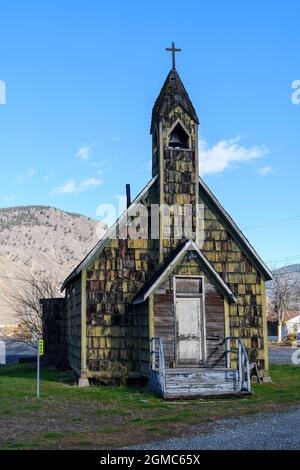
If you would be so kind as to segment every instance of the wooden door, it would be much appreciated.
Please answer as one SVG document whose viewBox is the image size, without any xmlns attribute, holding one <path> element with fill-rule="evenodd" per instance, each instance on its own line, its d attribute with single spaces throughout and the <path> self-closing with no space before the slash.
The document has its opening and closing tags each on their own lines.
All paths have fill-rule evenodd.
<svg viewBox="0 0 300 470">
<path fill-rule="evenodd" d="M 176 297 L 177 336 L 176 340 L 177 346 L 177 366 L 201 365 L 202 361 L 202 315 L 202 299 L 199 297 Z"/>
</svg>

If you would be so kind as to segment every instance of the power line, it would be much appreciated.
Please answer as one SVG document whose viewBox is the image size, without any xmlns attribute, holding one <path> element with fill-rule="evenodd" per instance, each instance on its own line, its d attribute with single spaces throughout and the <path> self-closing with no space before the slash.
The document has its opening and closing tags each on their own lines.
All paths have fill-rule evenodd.
<svg viewBox="0 0 300 470">
<path fill-rule="evenodd" d="M 266 262 L 270 263 L 283 262 L 288 262 L 293 261 L 299 259 L 300 259 L 300 255 L 298 256 L 293 256 L 285 258 L 275 259 L 271 259 Z"/>
<path fill-rule="evenodd" d="M 295 219 L 300 218 L 300 215 L 295 215 L 287 218 L 281 219 L 275 221 L 269 222 L 262 224 L 254 226 L 244 228 L 244 230 L 250 230 L 263 227 L 272 225 L 284 222 Z"/>
</svg>

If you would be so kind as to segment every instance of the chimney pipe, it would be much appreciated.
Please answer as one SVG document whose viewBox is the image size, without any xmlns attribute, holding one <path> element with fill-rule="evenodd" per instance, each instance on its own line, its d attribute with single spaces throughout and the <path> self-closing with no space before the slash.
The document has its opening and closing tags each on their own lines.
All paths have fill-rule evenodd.
<svg viewBox="0 0 300 470">
<path fill-rule="evenodd" d="M 131 191 L 130 184 L 126 184 L 126 190 L 127 206 L 127 210 L 131 204 Z"/>
</svg>

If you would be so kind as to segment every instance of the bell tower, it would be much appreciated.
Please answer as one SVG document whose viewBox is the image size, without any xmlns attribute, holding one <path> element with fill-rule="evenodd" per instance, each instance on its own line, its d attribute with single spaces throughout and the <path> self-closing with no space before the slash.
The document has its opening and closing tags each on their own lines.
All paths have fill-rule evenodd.
<svg viewBox="0 0 300 470">
<path fill-rule="evenodd" d="M 198 201 L 198 129 L 199 121 L 195 110 L 176 69 L 175 58 L 175 52 L 180 52 L 172 42 L 172 48 L 165 49 L 172 52 L 172 68 L 167 77 L 153 108 L 151 125 L 152 145 L 152 176 L 158 175 L 159 179 L 160 221 L 160 261 L 164 260 L 170 251 L 186 238 L 196 238 L 197 228 L 196 205 Z M 188 212 L 191 221 L 189 234 L 186 227 L 183 227 L 183 218 L 179 215 L 183 216 Z M 166 218 L 163 214 L 169 211 L 170 216 L 166 215 L 170 221 L 170 228 L 166 229 Z M 184 217 L 186 222 L 189 217 Z"/>
</svg>

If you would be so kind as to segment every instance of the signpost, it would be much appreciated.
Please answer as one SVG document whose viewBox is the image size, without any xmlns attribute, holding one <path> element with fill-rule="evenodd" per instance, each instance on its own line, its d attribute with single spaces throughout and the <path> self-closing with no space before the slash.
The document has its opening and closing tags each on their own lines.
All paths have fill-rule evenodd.
<svg viewBox="0 0 300 470">
<path fill-rule="evenodd" d="M 40 357 L 44 355 L 44 340 L 41 338 L 38 339 L 37 350 L 37 398 L 41 397 L 40 396 Z"/>
</svg>

